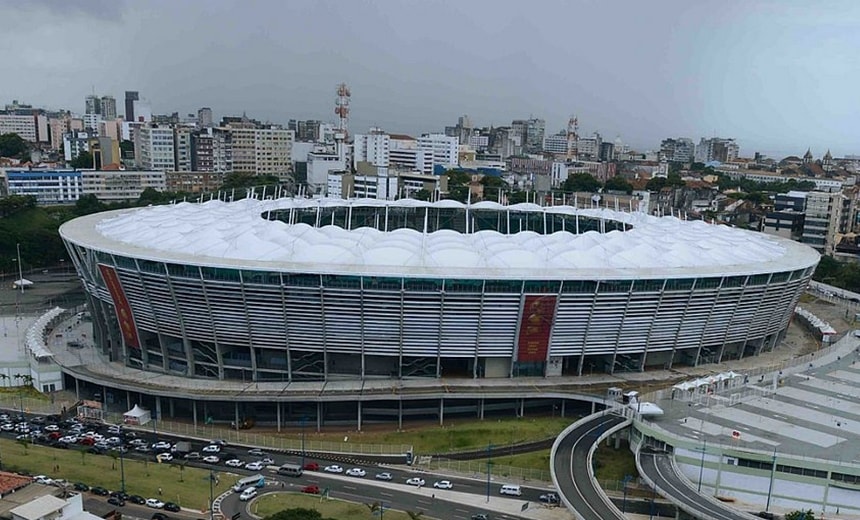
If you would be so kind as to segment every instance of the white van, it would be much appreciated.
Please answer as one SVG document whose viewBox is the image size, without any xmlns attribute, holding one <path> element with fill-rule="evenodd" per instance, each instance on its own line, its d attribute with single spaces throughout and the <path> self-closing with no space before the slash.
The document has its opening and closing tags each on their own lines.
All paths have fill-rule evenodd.
<svg viewBox="0 0 860 520">
<path fill-rule="evenodd" d="M 246 488 L 239 497 L 239 501 L 247 501 L 257 496 L 257 490 L 254 486 Z"/>
<path fill-rule="evenodd" d="M 500 489 L 500 494 L 505 495 L 521 496 L 522 492 L 521 491 L 521 487 L 518 485 L 508 484 L 504 484 Z"/>
</svg>

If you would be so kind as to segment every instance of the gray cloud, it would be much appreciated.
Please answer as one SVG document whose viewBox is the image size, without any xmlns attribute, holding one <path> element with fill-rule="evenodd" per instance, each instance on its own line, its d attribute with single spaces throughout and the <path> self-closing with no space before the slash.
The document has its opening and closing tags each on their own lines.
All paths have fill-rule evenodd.
<svg viewBox="0 0 860 520">
<path fill-rule="evenodd" d="M 60 17 L 89 17 L 105 21 L 120 21 L 125 8 L 125 0 L 28 0 L 24 2 L 13 0 L 0 0 L 0 7 L 7 9 L 15 9 Z"/>
</svg>

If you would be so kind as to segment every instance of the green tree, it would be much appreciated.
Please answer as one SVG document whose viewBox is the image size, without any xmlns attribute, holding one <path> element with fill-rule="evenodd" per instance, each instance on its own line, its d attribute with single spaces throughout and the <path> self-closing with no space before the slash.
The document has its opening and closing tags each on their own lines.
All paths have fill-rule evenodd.
<svg viewBox="0 0 860 520">
<path fill-rule="evenodd" d="M 623 177 L 619 176 L 614 176 L 606 181 L 604 188 L 611 191 L 619 191 L 623 192 L 627 194 L 631 194 L 633 190 L 633 186 L 628 180 Z"/>
<path fill-rule="evenodd" d="M 264 518 L 263 520 L 324 520 L 321 514 L 318 510 L 303 508 L 290 508 L 279 512 Z"/>
<path fill-rule="evenodd" d="M 79 169 L 86 169 L 93 168 L 94 160 L 93 155 L 89 152 L 83 151 L 78 154 L 78 156 L 71 160 L 69 164 L 72 168 Z"/>
<path fill-rule="evenodd" d="M 684 180 L 681 177 L 679 173 L 675 172 L 676 173 L 669 173 L 667 176 L 667 185 L 674 187 L 684 187 L 686 184 Z"/>
<path fill-rule="evenodd" d="M 663 177 L 653 177 L 646 183 L 646 190 L 653 192 L 657 192 L 661 190 L 668 184 L 668 180 Z"/>
<path fill-rule="evenodd" d="M 569 176 L 564 182 L 562 187 L 565 192 L 595 192 L 601 188 L 601 183 L 591 175 L 587 173 L 576 173 Z"/>
<path fill-rule="evenodd" d="M 0 157 L 18 158 L 25 161 L 29 159 L 28 155 L 29 153 L 30 147 L 29 143 L 16 133 L 7 133 L 5 134 L 0 134 Z"/>
<path fill-rule="evenodd" d="M 450 190 L 452 186 L 459 186 L 468 185 L 471 181 L 471 175 L 463 170 L 453 169 L 448 171 L 444 174 L 448 177 L 448 185 Z"/>
<path fill-rule="evenodd" d="M 75 216 L 82 216 L 100 212 L 106 210 L 107 206 L 98 199 L 95 195 L 90 194 L 81 196 L 75 204 Z"/>
<path fill-rule="evenodd" d="M 411 198 L 424 201 L 429 201 L 431 197 L 431 191 L 424 189 L 422 189 L 412 193 Z"/>
<path fill-rule="evenodd" d="M 784 516 L 785 520 L 816 520 L 813 512 L 811 509 L 806 511 L 796 510 L 789 513 Z"/>
</svg>

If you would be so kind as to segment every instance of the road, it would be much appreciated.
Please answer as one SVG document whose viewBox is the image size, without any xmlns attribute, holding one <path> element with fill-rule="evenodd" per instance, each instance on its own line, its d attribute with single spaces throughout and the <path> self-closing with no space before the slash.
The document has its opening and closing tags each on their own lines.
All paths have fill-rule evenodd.
<svg viewBox="0 0 860 520">
<path fill-rule="evenodd" d="M 577 515 L 585 520 L 624 520 L 625 518 L 617 507 L 610 505 L 601 489 L 595 485 L 591 478 L 592 471 L 588 463 L 588 456 L 600 436 L 608 430 L 628 420 L 624 417 L 612 414 L 597 416 L 592 420 L 582 424 L 567 434 L 559 444 L 554 459 L 554 470 L 559 491 L 567 501 L 575 510 Z"/>
<path fill-rule="evenodd" d="M 637 458 L 640 473 L 647 479 L 656 484 L 662 495 L 667 498 L 693 517 L 708 520 L 750 520 L 756 518 L 754 515 L 743 512 L 714 500 L 704 497 L 692 487 L 687 479 L 677 474 L 670 454 L 663 452 L 656 452 L 646 449 L 642 449 Z"/>
</svg>

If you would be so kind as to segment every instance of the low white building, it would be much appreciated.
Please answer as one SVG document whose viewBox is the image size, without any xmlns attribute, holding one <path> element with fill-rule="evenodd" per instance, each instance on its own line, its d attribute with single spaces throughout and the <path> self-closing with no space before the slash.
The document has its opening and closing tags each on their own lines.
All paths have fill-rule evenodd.
<svg viewBox="0 0 860 520">
<path fill-rule="evenodd" d="M 12 520 L 101 520 L 101 518 L 84 510 L 83 505 L 83 499 L 81 494 L 73 494 L 66 500 L 50 495 L 43 496 L 14 508 L 9 511 Z"/>
</svg>

